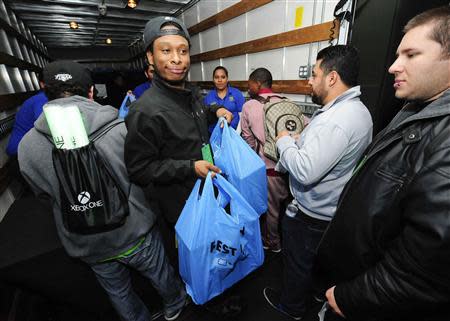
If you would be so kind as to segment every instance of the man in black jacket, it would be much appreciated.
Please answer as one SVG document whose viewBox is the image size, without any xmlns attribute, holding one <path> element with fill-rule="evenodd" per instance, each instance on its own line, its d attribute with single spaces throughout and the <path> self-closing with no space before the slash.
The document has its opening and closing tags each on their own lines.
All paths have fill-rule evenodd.
<svg viewBox="0 0 450 321">
<path fill-rule="evenodd" d="M 448 32 L 450 27 L 450 6 L 445 6 L 427 11 L 410 20 L 404 29 L 405 34 L 397 50 L 397 58 L 388 71 L 395 76 L 394 86 L 397 98 L 404 99 L 408 102 L 391 122 L 374 140 L 367 150 L 341 196 L 336 214 L 319 246 L 316 268 L 317 287 L 322 289 L 331 307 L 337 314 L 350 320 L 450 320 L 450 89 L 450 41 Z"/>
<path fill-rule="evenodd" d="M 128 131 L 125 147 L 125 161 L 131 181 L 143 187 L 147 198 L 153 211 L 161 213 L 163 217 L 160 221 L 169 257 L 176 261 L 175 237 L 174 226 L 198 177 L 206 177 L 208 171 L 219 172 L 218 168 L 202 158 L 202 154 L 208 153 L 209 143 L 208 123 L 217 121 L 217 117 L 224 116 L 230 122 L 233 115 L 224 108 L 206 109 L 202 102 L 202 98 L 198 90 L 185 81 L 190 65 L 190 39 L 187 29 L 181 21 L 172 17 L 157 17 L 148 22 L 144 31 L 143 38 L 149 63 L 153 65 L 155 74 L 152 85 L 132 106 L 126 120 Z"/>
</svg>

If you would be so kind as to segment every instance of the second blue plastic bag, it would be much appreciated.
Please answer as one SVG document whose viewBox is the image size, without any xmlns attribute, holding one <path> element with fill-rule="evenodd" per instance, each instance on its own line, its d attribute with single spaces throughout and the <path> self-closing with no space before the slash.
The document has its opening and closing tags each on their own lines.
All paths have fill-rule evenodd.
<svg viewBox="0 0 450 321">
<path fill-rule="evenodd" d="M 239 135 L 233 128 L 229 128 L 227 122 L 221 117 L 211 135 L 210 142 L 214 157 L 215 165 L 219 167 L 229 182 L 236 188 L 255 210 L 260 215 L 267 211 L 268 197 L 266 169 L 264 162 Z M 219 128 L 221 123 L 224 124 L 223 128 Z"/>
<path fill-rule="evenodd" d="M 119 119 L 123 119 L 128 115 L 129 109 L 130 104 L 136 100 L 136 99 L 132 92 L 130 91 L 128 91 L 122 102 L 121 106 L 119 110 L 118 117 Z"/>
<path fill-rule="evenodd" d="M 232 185 L 219 175 L 214 179 L 208 174 L 201 193 L 201 180 L 198 180 L 175 226 L 178 241 L 179 267 L 180 274 L 186 284 L 187 291 L 196 304 L 202 304 L 221 293 L 243 278 L 262 264 L 264 260 L 264 255 L 260 233 L 259 216 Z M 219 194 L 215 197 L 213 184 L 218 188 Z M 229 213 L 224 211 L 229 203 Z"/>
</svg>

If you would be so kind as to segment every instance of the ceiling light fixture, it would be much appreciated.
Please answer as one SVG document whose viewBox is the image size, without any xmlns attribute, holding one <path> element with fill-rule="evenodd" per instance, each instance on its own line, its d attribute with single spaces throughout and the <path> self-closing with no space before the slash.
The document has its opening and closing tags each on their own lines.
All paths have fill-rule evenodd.
<svg viewBox="0 0 450 321">
<path fill-rule="evenodd" d="M 105 42 L 107 43 L 105 44 L 109 44 L 107 45 L 112 44 L 112 39 L 110 38 L 106 38 Z"/>
<path fill-rule="evenodd" d="M 128 0 L 127 5 L 129 7 L 133 9 L 136 8 L 139 2 L 138 0 Z"/>
<path fill-rule="evenodd" d="M 78 23 L 74 21 L 71 21 L 69 24 L 70 28 L 73 29 L 78 29 L 79 27 Z"/>
</svg>

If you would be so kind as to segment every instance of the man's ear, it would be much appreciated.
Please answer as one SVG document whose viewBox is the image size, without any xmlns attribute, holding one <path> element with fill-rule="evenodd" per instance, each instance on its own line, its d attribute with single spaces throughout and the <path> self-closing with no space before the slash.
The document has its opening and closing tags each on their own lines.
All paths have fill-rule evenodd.
<svg viewBox="0 0 450 321">
<path fill-rule="evenodd" d="M 90 100 L 94 100 L 94 86 L 92 86 L 89 88 L 88 95 L 88 99 Z"/>
<path fill-rule="evenodd" d="M 149 49 L 146 53 L 147 58 L 148 62 L 150 65 L 154 65 L 154 61 L 152 52 Z"/>
<path fill-rule="evenodd" d="M 333 87 L 339 79 L 339 74 L 335 71 L 330 71 L 328 75 L 327 76 L 329 87 Z"/>
</svg>

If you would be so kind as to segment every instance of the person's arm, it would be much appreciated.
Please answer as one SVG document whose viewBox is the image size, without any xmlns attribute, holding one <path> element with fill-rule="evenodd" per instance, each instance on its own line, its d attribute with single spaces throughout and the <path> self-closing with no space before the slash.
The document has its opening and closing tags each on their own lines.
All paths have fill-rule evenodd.
<svg viewBox="0 0 450 321">
<path fill-rule="evenodd" d="M 241 116 L 241 135 L 242 137 L 253 150 L 256 150 L 256 140 L 250 128 L 249 117 L 249 113 L 248 115 L 249 108 L 246 108 L 249 106 L 244 106 Z"/>
<path fill-rule="evenodd" d="M 315 183 L 319 180 L 335 166 L 345 153 L 348 147 L 349 139 L 341 127 L 330 122 L 329 124 L 319 125 L 309 129 L 310 132 L 306 135 L 302 135 L 299 139 L 307 139 L 303 143 L 301 149 L 297 146 L 295 138 L 288 135 L 279 138 L 276 143 L 278 149 L 280 154 L 279 162 L 283 168 L 287 170 L 295 179 L 303 185 L 309 185 Z"/>
<path fill-rule="evenodd" d="M 233 112 L 233 119 L 230 125 L 234 128 L 236 129 L 240 120 L 240 119 L 239 113 L 243 112 L 242 111 L 243 105 L 245 103 L 245 99 L 242 94 L 238 89 L 234 88 L 233 87 L 232 95 L 234 99 L 235 103 L 235 109 Z"/>
<path fill-rule="evenodd" d="M 364 315 L 374 317 L 387 315 L 393 317 L 409 310 L 422 309 L 431 311 L 436 304 L 442 306 L 448 303 L 450 295 L 450 214 L 450 145 L 439 143 L 433 154 L 425 153 L 426 161 L 419 173 L 415 175 L 413 182 L 407 187 L 407 191 L 402 204 L 402 217 L 404 225 L 398 236 L 390 244 L 381 260 L 371 268 L 351 281 L 337 284 L 334 290 L 334 296 L 337 306 L 347 318 L 356 319 Z"/>
</svg>

